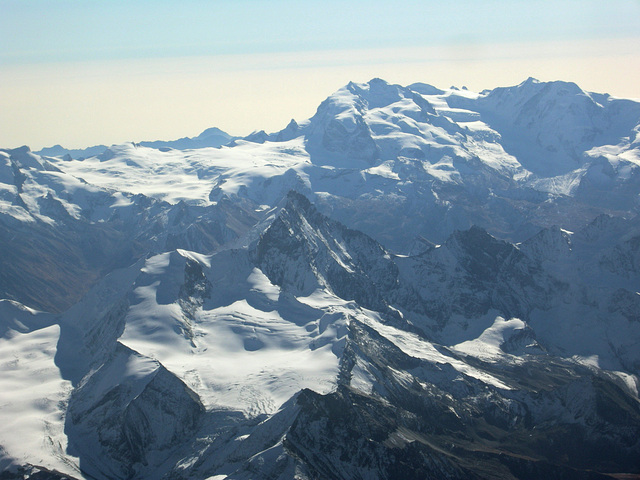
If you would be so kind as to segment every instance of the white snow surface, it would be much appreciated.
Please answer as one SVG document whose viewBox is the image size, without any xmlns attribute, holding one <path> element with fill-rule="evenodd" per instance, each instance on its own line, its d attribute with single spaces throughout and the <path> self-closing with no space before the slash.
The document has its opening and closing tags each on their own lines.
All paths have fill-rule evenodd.
<svg viewBox="0 0 640 480">
<path fill-rule="evenodd" d="M 432 185 L 465 186 L 499 191 L 507 187 L 541 192 L 551 198 L 578 195 L 581 185 L 595 182 L 609 187 L 637 181 L 640 164 L 640 103 L 586 92 L 572 83 L 528 80 L 516 86 L 478 93 L 453 88 L 442 90 L 419 83 L 405 88 L 376 79 L 366 83 L 345 85 L 322 103 L 313 117 L 273 134 L 254 135 L 254 141 L 238 140 L 232 146 L 188 150 L 154 149 L 131 143 L 112 146 L 102 154 L 84 159 L 41 158 L 29 152 L 0 151 L 0 212 L 24 222 L 42 221 L 53 225 L 56 221 L 52 209 L 75 218 L 88 215 L 91 222 L 104 221 L 132 204 L 131 194 L 141 194 L 173 204 L 213 205 L 226 197 L 249 198 L 261 211 L 276 206 L 289 189 L 295 189 L 330 206 L 359 200 L 367 215 L 376 214 L 371 200 L 410 204 L 426 202 L 448 208 L 452 205 Z M 15 176 L 14 165 L 20 167 L 24 180 Z M 391 242 L 391 233 L 383 234 Z"/>
<path fill-rule="evenodd" d="M 231 147 L 163 151 L 130 143 L 112 146 L 101 155 L 81 160 L 49 159 L 62 171 L 101 187 L 137 194 L 142 194 L 172 203 L 183 202 L 204 205 L 214 203 L 223 195 L 241 195 L 270 206 L 282 191 L 297 185 L 316 193 L 321 192 L 351 198 L 376 192 L 380 179 L 402 191 L 409 189 L 408 181 L 416 168 L 445 183 L 465 182 L 469 166 L 482 165 L 499 176 L 530 184 L 534 189 L 558 195 L 573 195 L 584 170 L 585 161 L 604 157 L 616 170 L 620 178 L 627 178 L 640 166 L 638 144 L 632 136 L 610 143 L 612 138 L 598 134 L 608 122 L 610 129 L 622 131 L 640 110 L 638 103 L 610 98 L 596 102 L 593 96 L 568 83 L 560 82 L 542 83 L 531 79 L 517 86 L 481 94 L 459 89 L 431 90 L 416 86 L 416 91 L 374 79 L 366 84 L 350 84 L 337 91 L 322 104 L 313 118 L 300 123 L 291 140 L 277 134 L 267 135 L 264 143 L 239 140 Z M 512 147 L 510 133 L 505 139 L 494 126 L 495 121 L 503 128 L 519 128 L 523 131 L 522 144 Z M 550 165 L 532 164 L 530 150 Z M 562 165 L 553 168 L 550 162 L 562 156 Z M 343 171 L 343 175 L 330 175 L 331 182 L 326 181 L 330 171 Z M 347 170 L 361 175 L 343 177 Z M 594 126 L 583 123 L 593 118 Z"/>
<path fill-rule="evenodd" d="M 207 408 L 240 409 L 250 416 L 275 413 L 282 404 L 304 387 L 321 393 L 329 393 L 336 385 L 340 347 L 347 332 L 345 316 L 330 306 L 306 308 L 295 297 L 283 295 L 279 288 L 271 284 L 259 269 L 231 264 L 233 257 L 224 253 L 212 258 L 182 251 L 151 257 L 146 263 L 132 293 L 132 303 L 126 315 L 126 327 L 119 341 L 138 352 L 159 361 L 197 393 Z M 219 282 L 226 282 L 224 297 L 208 300 L 194 312 L 193 318 L 187 318 L 179 304 L 174 301 L 184 270 L 184 257 L 203 259 L 205 266 L 210 262 L 215 287 Z M 221 272 L 224 277 L 215 282 L 215 272 Z M 233 278 L 227 277 L 234 269 Z"/>
<path fill-rule="evenodd" d="M 384 337 L 408 355 L 416 358 L 423 359 L 435 364 L 447 364 L 452 366 L 456 371 L 499 389 L 510 390 L 513 388 L 499 379 L 456 358 L 443 353 L 444 349 L 436 348 L 435 344 L 424 339 L 413 333 L 402 330 L 392 326 L 383 324 L 379 319 L 375 313 L 371 312 L 369 315 L 361 317 L 361 321 L 367 325 L 373 328 Z M 485 348 L 478 348 L 472 349 L 473 354 L 480 357 L 478 350 L 489 349 L 494 342 L 493 340 L 486 341 L 480 340 L 480 344 Z"/>
<path fill-rule="evenodd" d="M 522 320 L 515 318 L 507 320 L 499 315 L 495 320 L 492 326 L 483 331 L 481 335 L 477 338 L 472 340 L 468 340 L 452 347 L 453 349 L 475 357 L 490 360 L 507 356 L 501 347 L 511 335 L 523 330 L 526 324 Z"/>
<path fill-rule="evenodd" d="M 576 85 L 563 82 L 542 83 L 531 79 L 515 87 L 480 93 L 454 89 L 442 90 L 418 84 L 406 88 L 376 80 L 365 84 L 349 84 L 327 99 L 312 117 L 284 136 L 266 135 L 264 144 L 241 139 L 232 147 L 185 150 L 159 150 L 130 143 L 111 147 L 101 155 L 81 160 L 43 159 L 27 151 L 0 151 L 0 213 L 22 222 L 41 222 L 54 226 L 61 215 L 100 223 L 133 207 L 136 193 L 174 204 L 213 205 L 227 198 L 250 199 L 258 211 L 271 215 L 288 190 L 295 189 L 328 205 L 342 205 L 334 199 L 368 202 L 381 199 L 384 206 L 408 199 L 433 202 L 451 212 L 456 206 L 440 198 L 433 184 L 451 188 L 465 184 L 492 192 L 515 185 L 553 198 L 577 196 L 584 185 L 623 186 L 632 192 L 640 169 L 640 129 L 637 117 L 639 103 L 581 91 Z M 587 366 L 615 372 L 637 396 L 638 377 L 622 371 L 625 365 L 640 365 L 637 324 L 619 312 L 606 312 L 606 287 L 631 288 L 622 276 L 592 266 L 602 259 L 590 257 L 595 246 L 578 250 L 579 235 L 558 228 L 547 233 L 545 242 L 523 248 L 539 255 L 544 268 L 568 281 L 582 281 L 593 289 L 574 288 L 548 310 L 533 309 L 526 322 L 491 311 L 477 319 L 452 317 L 433 342 L 384 322 L 380 314 L 362 308 L 314 285 L 308 295 L 296 297 L 274 285 L 248 259 L 246 251 L 223 250 L 214 255 L 182 250 L 161 253 L 108 276 L 77 305 L 61 316 L 60 324 L 77 330 L 78 340 L 94 346 L 80 349 L 81 362 L 100 362 L 113 345 L 102 346 L 101 335 L 112 343 L 116 340 L 140 354 L 112 367 L 130 378 L 145 378 L 162 365 L 197 393 L 207 410 L 239 411 L 249 418 L 275 414 L 291 397 L 305 387 L 325 395 L 336 388 L 340 360 L 351 320 L 367 325 L 409 356 L 450 367 L 458 373 L 497 389 L 512 390 L 503 380 L 463 361 L 465 355 L 489 362 L 517 362 L 522 352 L 506 353 L 502 346 L 529 328 L 549 353 Z M 61 330 L 55 317 L 0 299 L 0 466 L 37 464 L 79 477 L 76 459 L 67 454 L 64 427 L 66 406 L 72 387 L 53 362 Z M 204 300 L 184 293 L 186 262 L 198 263 L 212 288 Z M 350 385 L 369 394 L 377 381 L 364 364 L 355 363 Z M 100 324 L 122 298 L 124 331 Z M 91 393 L 96 399 L 119 381 L 115 373 Z M 334 260 L 349 272 L 348 251 L 335 253 Z M 57 360 L 71 372 L 73 352 Z M 604 228 L 602 243 L 610 242 L 617 232 Z M 568 271 L 575 256 L 584 259 L 579 270 Z M 425 189 L 430 195 L 414 196 Z"/>
<path fill-rule="evenodd" d="M 239 141 L 237 147 L 207 148 L 186 151 L 176 150 L 163 151 L 130 143 L 112 146 L 102 155 L 82 160 L 61 161 L 56 164 L 59 168 L 94 185 L 110 189 L 148 196 L 174 204 L 180 201 L 198 205 L 207 205 L 216 201 L 208 199 L 213 188 L 218 188 L 222 194 L 231 195 L 257 191 L 267 179 L 281 175 L 289 169 L 300 169 L 309 161 L 301 137 L 289 142 L 261 144 Z"/>
<path fill-rule="evenodd" d="M 10 151 L 4 151 L 0 163 L 0 212 L 24 222 L 57 222 L 53 211 L 96 222 L 119 216 L 124 218 L 137 193 L 173 204 L 211 206 L 229 198 L 260 214 L 276 207 L 291 188 L 318 202 L 321 210 L 351 227 L 360 229 L 396 252 L 407 252 L 418 235 L 440 243 L 455 228 L 465 228 L 479 216 L 487 229 L 502 232 L 520 242 L 522 216 L 519 203 L 532 201 L 542 207 L 535 212 L 536 224 L 544 223 L 545 214 L 552 214 L 556 223 L 583 216 L 584 212 L 549 208 L 565 197 L 578 197 L 591 188 L 623 191 L 609 196 L 608 209 L 629 209 L 628 192 L 636 189 L 640 170 L 640 103 L 582 91 L 576 85 L 563 82 L 540 82 L 530 79 L 516 86 L 477 93 L 453 88 L 441 90 L 419 83 L 405 88 L 376 79 L 364 84 L 349 83 L 322 102 L 314 116 L 273 134 L 258 133 L 224 147 L 187 150 L 155 149 L 132 143 L 112 146 L 100 155 L 84 159 L 42 158 L 30 153 L 9 157 Z M 18 199 L 18 179 L 11 167 L 17 161 L 25 177 Z M 457 199 L 477 205 L 471 212 L 461 211 Z M 484 202 L 499 208 L 497 218 L 483 208 Z M 386 223 L 375 225 L 367 218 L 380 216 Z M 589 201 L 600 205 L 598 194 Z M 403 235 L 394 235 L 401 227 Z"/>
<path fill-rule="evenodd" d="M 0 303 L 0 407 L 0 444 L 4 448 L 0 453 L 0 469 L 11 469 L 10 465 L 21 466 L 27 463 L 45 466 L 80 478 L 77 461 L 66 452 L 67 440 L 64 430 L 66 406 L 73 387 L 70 382 L 63 379 L 54 361 L 60 329 L 58 325 L 52 324 L 52 317 L 3 299 Z"/>
</svg>

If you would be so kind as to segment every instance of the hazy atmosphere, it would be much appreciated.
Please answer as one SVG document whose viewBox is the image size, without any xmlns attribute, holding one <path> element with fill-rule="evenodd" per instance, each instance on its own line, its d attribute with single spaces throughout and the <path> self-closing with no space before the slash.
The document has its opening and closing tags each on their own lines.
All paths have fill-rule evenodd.
<svg viewBox="0 0 640 480">
<path fill-rule="evenodd" d="M 318 479 L 579 480 L 640 480 L 640 0 L 522 1 L 251 1 L 0 0 L 0 480 L 313 480 Z"/>
<path fill-rule="evenodd" d="M 0 27 L 4 35 L 0 47 L 0 146 L 11 148 L 26 144 L 35 149 L 59 143 L 69 148 L 196 135 L 212 125 L 235 135 L 245 135 L 256 129 L 274 131 L 284 127 L 293 115 L 298 121 L 309 117 L 324 98 L 351 80 L 361 82 L 377 77 L 405 85 L 420 81 L 443 88 L 452 85 L 476 90 L 520 83 L 530 75 L 544 81 L 561 79 L 578 83 L 584 90 L 640 99 L 640 1 L 613 0 L 604 8 L 599 1 L 519 2 L 496 0 L 487 2 L 363 1 L 344 2 L 243 1 L 135 1 L 4 1 L 0 2 Z"/>
</svg>

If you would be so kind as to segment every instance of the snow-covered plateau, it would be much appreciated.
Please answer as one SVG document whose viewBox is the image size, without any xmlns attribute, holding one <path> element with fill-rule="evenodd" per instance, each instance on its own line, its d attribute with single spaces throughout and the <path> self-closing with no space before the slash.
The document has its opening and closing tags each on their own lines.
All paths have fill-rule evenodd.
<svg viewBox="0 0 640 480">
<path fill-rule="evenodd" d="M 58 146 L 35 153 L 27 147 L 0 151 L 0 479 L 104 480 L 129 479 L 585 479 L 640 478 L 640 102 L 583 91 L 575 83 L 529 80 L 517 85 L 479 93 L 418 83 L 404 87 L 376 79 L 364 84 L 350 83 L 322 102 L 314 116 L 273 133 L 257 132 L 239 139 L 212 127 L 198 137 L 70 151 Z"/>
</svg>

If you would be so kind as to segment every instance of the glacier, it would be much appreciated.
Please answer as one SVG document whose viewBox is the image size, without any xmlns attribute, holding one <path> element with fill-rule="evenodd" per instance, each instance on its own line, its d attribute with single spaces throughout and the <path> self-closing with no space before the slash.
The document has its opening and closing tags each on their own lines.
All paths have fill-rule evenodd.
<svg viewBox="0 0 640 480">
<path fill-rule="evenodd" d="M 479 92 L 426 85 L 395 86 L 380 79 L 348 84 L 323 101 L 310 119 L 290 122 L 282 131 L 237 138 L 213 128 L 190 140 L 121 144 L 84 151 L 0 149 L 0 452 L 0 479 L 239 479 L 392 478 L 601 479 L 640 475 L 640 173 L 640 102 L 584 91 L 570 82 L 540 82 L 531 78 L 518 85 Z"/>
</svg>

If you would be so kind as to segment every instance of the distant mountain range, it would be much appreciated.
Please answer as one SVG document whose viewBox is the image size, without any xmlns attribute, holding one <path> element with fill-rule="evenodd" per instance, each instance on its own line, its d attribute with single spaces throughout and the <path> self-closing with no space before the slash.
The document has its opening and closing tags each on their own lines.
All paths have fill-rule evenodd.
<svg viewBox="0 0 640 480">
<path fill-rule="evenodd" d="M 216 127 L 212 127 L 205 130 L 199 135 L 195 137 L 184 137 L 176 140 L 168 141 L 143 141 L 138 143 L 138 145 L 158 149 L 171 149 L 184 150 L 211 147 L 219 147 L 233 141 L 233 140 L 239 137 L 233 137 Z M 83 149 L 67 149 L 58 144 L 54 146 L 44 148 L 34 153 L 43 156 L 53 156 L 62 157 L 67 156 L 77 159 L 82 159 L 98 155 L 104 152 L 108 147 L 104 145 L 99 145 L 93 146 Z"/>
<path fill-rule="evenodd" d="M 235 138 L 213 128 L 196 137 L 167 142 L 130 143 L 74 152 L 55 147 L 34 153 L 26 147 L 0 152 L 0 479 L 195 479 L 582 479 L 636 478 L 640 467 L 640 103 L 584 91 L 571 82 L 540 82 L 531 78 L 516 86 L 478 92 L 418 84 L 400 87 L 376 78 L 365 84 L 350 83 L 322 102 L 310 120 L 292 121 L 280 131 Z"/>
</svg>

